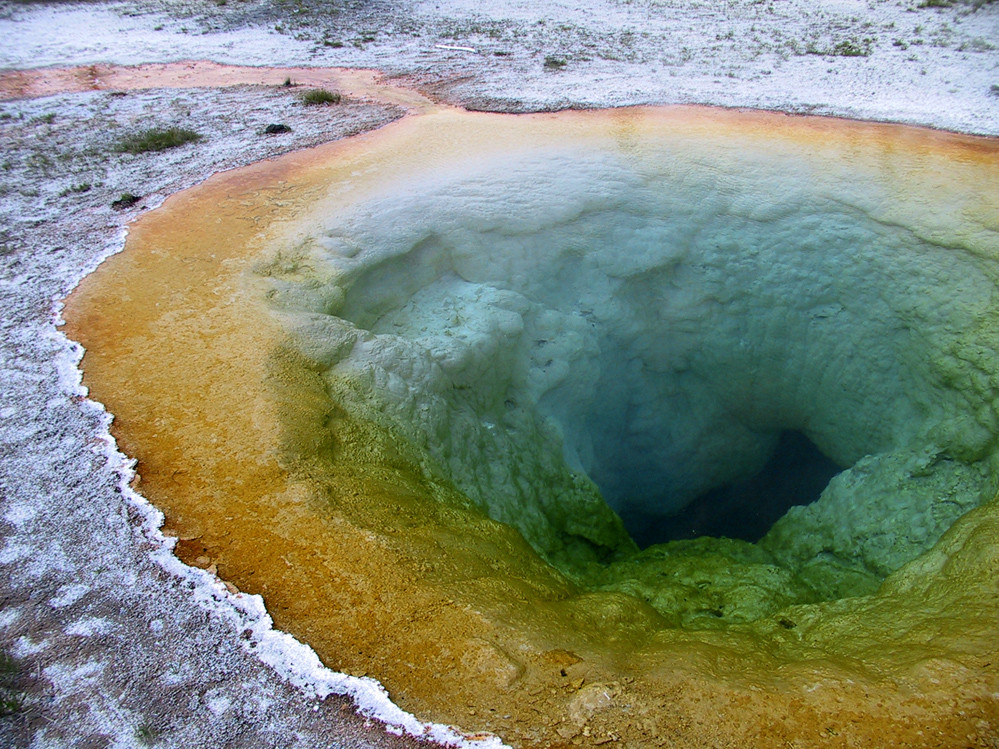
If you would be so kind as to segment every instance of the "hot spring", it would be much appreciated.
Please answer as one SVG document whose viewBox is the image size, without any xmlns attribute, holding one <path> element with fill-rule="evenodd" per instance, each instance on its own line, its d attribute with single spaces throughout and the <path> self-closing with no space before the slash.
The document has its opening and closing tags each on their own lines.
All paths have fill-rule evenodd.
<svg viewBox="0 0 999 749">
<path fill-rule="evenodd" d="M 512 744 L 632 742 L 703 746 L 765 735 L 777 740 L 840 736 L 969 736 L 996 726 L 997 488 L 999 348 L 999 146 L 991 140 L 829 120 L 679 108 L 511 117 L 444 111 L 406 119 L 381 131 L 219 177 L 176 197 L 135 225 L 128 247 L 85 282 L 67 304 L 72 336 L 86 345 L 85 381 L 116 416 L 116 437 L 138 460 L 143 492 L 165 511 L 182 559 L 209 560 L 240 589 L 262 594 L 278 625 L 314 646 L 330 667 L 378 677 L 402 705 L 424 717 L 495 731 Z"/>
</svg>

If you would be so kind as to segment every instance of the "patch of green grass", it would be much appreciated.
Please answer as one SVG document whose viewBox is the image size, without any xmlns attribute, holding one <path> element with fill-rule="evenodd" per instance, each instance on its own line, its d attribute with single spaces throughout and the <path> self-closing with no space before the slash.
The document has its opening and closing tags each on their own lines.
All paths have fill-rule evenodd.
<svg viewBox="0 0 999 749">
<path fill-rule="evenodd" d="M 60 193 L 60 197 L 65 197 L 71 194 L 77 193 L 75 194 L 84 193 L 90 191 L 93 186 L 89 183 L 79 183 L 71 186 L 65 189 Z"/>
<path fill-rule="evenodd" d="M 335 104 L 339 104 L 342 100 L 341 94 L 323 89 L 311 89 L 303 94 L 301 98 L 302 103 L 307 106 L 323 106 Z"/>
<path fill-rule="evenodd" d="M 981 37 L 976 37 L 958 46 L 958 51 L 962 51 L 987 52 L 996 50 L 996 45 Z"/>
<path fill-rule="evenodd" d="M 990 87 L 990 93 L 995 96 L 999 96 L 999 84 L 992 84 Z"/>
<path fill-rule="evenodd" d="M 4 651 L 0 651 L 0 717 L 7 717 L 17 715 L 25 709 L 25 694 L 20 685 L 22 668 L 19 662 Z"/>
<path fill-rule="evenodd" d="M 202 136 L 194 131 L 182 128 L 171 127 L 173 128 L 153 128 L 135 133 L 125 137 L 117 145 L 117 150 L 126 153 L 137 154 L 162 151 L 202 140 Z"/>
<path fill-rule="evenodd" d="M 27 165 L 30 169 L 44 172 L 48 172 L 54 164 L 48 154 L 41 152 L 37 152 L 30 155 L 26 161 Z"/>
<path fill-rule="evenodd" d="M 121 197 L 117 200 L 112 202 L 111 207 L 116 210 L 124 210 L 132 207 L 138 203 L 141 199 L 141 197 L 127 192 L 121 194 Z"/>
<path fill-rule="evenodd" d="M 847 39 L 839 42 L 835 45 L 829 53 L 835 56 L 852 57 L 865 57 L 870 55 L 871 51 L 871 44 L 870 40 Z"/>
<path fill-rule="evenodd" d="M 544 65 L 545 70 L 562 70 L 567 66 L 568 62 L 566 59 L 552 55 L 545 56 Z"/>
<path fill-rule="evenodd" d="M 916 6 L 921 9 L 928 8 L 948 8 L 953 6 L 954 4 L 953 0 L 923 0 Z"/>
<path fill-rule="evenodd" d="M 148 723 L 143 723 L 136 727 L 135 732 L 136 739 L 143 745 L 151 745 L 155 743 L 159 736 L 159 732 L 155 727 Z"/>
<path fill-rule="evenodd" d="M 825 56 L 854 57 L 866 57 L 870 55 L 873 47 L 874 40 L 870 38 L 859 39 L 855 37 L 852 37 L 838 42 L 830 48 L 821 48 L 813 43 L 808 45 L 805 51 L 809 54 Z M 901 46 L 897 42 L 895 46 Z"/>
</svg>

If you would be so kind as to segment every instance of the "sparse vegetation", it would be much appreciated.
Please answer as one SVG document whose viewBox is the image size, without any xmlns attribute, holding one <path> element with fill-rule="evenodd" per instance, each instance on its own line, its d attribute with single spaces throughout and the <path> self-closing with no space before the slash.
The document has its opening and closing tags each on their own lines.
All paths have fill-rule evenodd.
<svg viewBox="0 0 999 749">
<path fill-rule="evenodd" d="M 544 65 L 545 70 L 561 70 L 565 68 L 568 63 L 566 59 L 552 55 L 545 56 Z"/>
<path fill-rule="evenodd" d="M 994 96 L 999 96 L 999 84 L 992 84 L 990 87 L 990 93 Z"/>
<path fill-rule="evenodd" d="M 139 154 L 147 152 L 156 152 L 166 150 L 202 140 L 201 135 L 189 129 L 173 127 L 171 128 L 153 128 L 129 135 L 119 141 L 117 148 L 123 153 Z"/>
<path fill-rule="evenodd" d="M 866 57 L 871 54 L 874 42 L 872 38 L 857 39 L 856 36 L 836 42 L 832 47 L 821 48 L 814 44 L 810 44 L 806 50 L 807 54 L 826 56 L 851 57 Z M 900 43 L 897 39 L 894 46 L 903 46 L 904 42 Z"/>
<path fill-rule="evenodd" d="M 870 55 L 871 49 L 871 41 L 866 39 L 862 41 L 854 39 L 849 39 L 838 42 L 833 48 L 832 54 L 837 56 L 852 57 L 865 57 Z"/>
<path fill-rule="evenodd" d="M 301 98 L 302 103 L 307 106 L 326 106 L 341 103 L 342 97 L 340 93 L 336 92 L 332 92 L 325 89 L 311 89 L 303 94 Z"/>
<path fill-rule="evenodd" d="M 131 207 L 138 203 L 141 199 L 141 197 L 127 192 L 121 194 L 120 198 L 112 203 L 111 207 L 116 210 L 123 210 Z"/>
<path fill-rule="evenodd" d="M 980 52 L 986 52 L 993 51 L 997 49 L 996 45 L 981 37 L 977 37 L 962 43 L 956 48 L 961 52 L 967 51 Z"/>
<path fill-rule="evenodd" d="M 139 743 L 147 746 L 155 743 L 159 736 L 159 732 L 155 727 L 148 723 L 143 723 L 136 727 L 135 732 L 135 736 Z"/>
<path fill-rule="evenodd" d="M 21 713 L 25 707 L 25 695 L 23 690 L 20 686 L 21 668 L 19 663 L 5 651 L 0 651 L 0 717 L 9 717 Z"/>
<path fill-rule="evenodd" d="M 998 2 L 999 0 L 922 0 L 915 6 L 917 9 L 940 8 L 950 8 L 959 5 L 971 6 L 972 10 L 978 10 L 984 6 Z"/>
<path fill-rule="evenodd" d="M 79 183 L 71 186 L 65 189 L 60 193 L 60 197 L 65 197 L 71 194 L 75 194 L 84 193 L 90 191 L 93 186 L 89 183 Z"/>
<path fill-rule="evenodd" d="M 46 173 L 55 165 L 52 159 L 47 153 L 37 152 L 32 154 L 26 159 L 26 163 L 29 169 Z"/>
</svg>

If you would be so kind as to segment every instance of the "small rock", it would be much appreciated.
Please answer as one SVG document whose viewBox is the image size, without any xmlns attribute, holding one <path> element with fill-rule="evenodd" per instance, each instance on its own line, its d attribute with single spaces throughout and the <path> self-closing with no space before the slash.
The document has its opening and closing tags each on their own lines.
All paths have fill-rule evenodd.
<svg viewBox="0 0 999 749">
<path fill-rule="evenodd" d="M 462 658 L 464 665 L 481 678 L 485 679 L 500 689 L 510 689 L 523 674 L 525 669 L 523 665 L 496 645 L 477 638 L 473 638 L 467 642 Z"/>
<path fill-rule="evenodd" d="M 267 125 L 264 130 L 264 134 L 278 134 L 291 132 L 291 128 L 285 124 L 281 123 Z"/>
<path fill-rule="evenodd" d="M 594 714 L 608 709 L 613 705 L 618 693 L 618 685 L 611 683 L 595 683 L 584 687 L 576 692 L 575 696 L 569 701 L 568 710 L 570 720 L 578 726 L 583 726 Z"/>
<path fill-rule="evenodd" d="M 556 731 L 563 739 L 571 739 L 580 733 L 580 728 L 577 727 L 569 723 L 564 723 L 559 725 Z"/>
</svg>

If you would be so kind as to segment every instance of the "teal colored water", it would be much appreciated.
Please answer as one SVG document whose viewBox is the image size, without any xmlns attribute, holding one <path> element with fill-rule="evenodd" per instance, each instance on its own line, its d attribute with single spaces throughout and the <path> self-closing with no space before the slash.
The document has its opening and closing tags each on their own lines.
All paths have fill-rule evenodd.
<svg viewBox="0 0 999 749">
<path fill-rule="evenodd" d="M 276 303 L 301 315 L 300 337 L 332 381 L 349 383 L 351 409 L 383 424 L 427 453 L 435 467 L 493 517 L 515 526 L 540 553 L 575 578 L 617 586 L 615 574 L 592 563 L 631 559 L 635 550 L 618 517 L 642 545 L 695 535 L 679 517 L 694 502 L 700 516 L 711 515 L 710 496 L 718 497 L 715 524 L 702 523 L 707 532 L 764 541 L 747 553 L 759 564 L 781 570 L 793 601 L 872 591 L 885 574 L 929 547 L 957 517 L 995 494 L 989 465 L 997 431 L 996 405 L 987 397 L 999 366 L 997 333 L 982 324 L 992 319 L 999 267 L 991 255 L 914 217 L 911 203 L 897 207 L 889 185 L 854 175 L 849 164 L 817 164 L 795 152 L 745 152 L 724 142 L 689 148 L 682 142 L 616 142 L 602 149 L 542 147 L 406 181 L 328 219 L 326 228 L 285 254 L 295 259 L 296 282 L 276 283 Z M 765 470 L 790 432 L 817 448 L 804 467 L 782 469 L 784 488 L 767 487 Z M 756 481 L 763 488 L 733 500 L 731 493 Z M 768 536 L 769 528 L 792 504 L 798 507 Z M 830 492 L 823 487 L 841 467 L 844 471 Z M 726 551 L 729 566 L 746 561 Z"/>
</svg>

